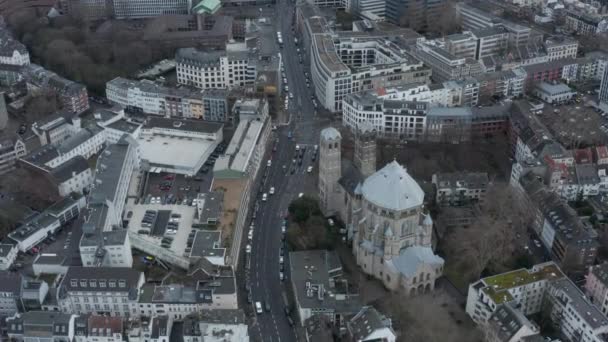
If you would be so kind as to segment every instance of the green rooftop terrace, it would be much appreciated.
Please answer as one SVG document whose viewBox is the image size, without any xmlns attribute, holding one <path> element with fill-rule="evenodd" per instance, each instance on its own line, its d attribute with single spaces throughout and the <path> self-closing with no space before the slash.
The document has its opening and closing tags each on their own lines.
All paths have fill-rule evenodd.
<svg viewBox="0 0 608 342">
<path fill-rule="evenodd" d="M 535 271 L 526 269 L 521 269 L 493 276 L 489 277 L 483 279 L 483 283 L 487 286 L 482 289 L 497 305 L 512 300 L 513 298 L 508 291 L 509 289 L 544 280 L 550 280 L 563 278 L 564 276 L 560 269 L 554 264 L 548 264 Z"/>
</svg>

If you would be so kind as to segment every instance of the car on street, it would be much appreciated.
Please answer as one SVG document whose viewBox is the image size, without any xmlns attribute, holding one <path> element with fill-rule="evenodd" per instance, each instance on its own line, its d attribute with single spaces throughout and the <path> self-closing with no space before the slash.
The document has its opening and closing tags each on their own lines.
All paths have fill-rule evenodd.
<svg viewBox="0 0 608 342">
<path fill-rule="evenodd" d="M 253 238 L 253 228 L 250 228 L 249 232 L 248 233 L 248 240 L 250 240 L 250 242 Z"/>
<path fill-rule="evenodd" d="M 311 173 L 313 171 L 313 167 L 311 166 L 310 165 L 307 169 L 307 173 Z"/>
<path fill-rule="evenodd" d="M 270 312 L 271 311 L 271 307 L 269 301 L 265 301 L 264 304 L 265 310 L 266 312 Z"/>
<path fill-rule="evenodd" d="M 246 247 L 246 253 L 251 253 L 251 249 L 252 249 L 251 245 L 248 244 Z"/>
<path fill-rule="evenodd" d="M 289 93 L 289 98 L 292 99 L 294 98 L 294 94 L 293 93 Z"/>
<path fill-rule="evenodd" d="M 281 281 L 284 281 L 284 273 L 282 272 L 280 272 L 279 275 Z"/>
<path fill-rule="evenodd" d="M 298 196 L 298 198 L 300 198 L 304 196 L 304 193 L 299 193 Z"/>
<path fill-rule="evenodd" d="M 267 162 L 267 167 L 270 167 L 272 164 L 271 160 L 269 159 Z"/>
<path fill-rule="evenodd" d="M 258 314 L 262 314 L 263 312 L 263 310 L 261 302 L 257 301 L 258 302 L 255 302 L 256 313 Z"/>
<path fill-rule="evenodd" d="M 275 193 L 275 189 L 276 188 L 272 187 L 269 189 L 269 194 L 272 195 Z"/>
<path fill-rule="evenodd" d="M 262 197 L 262 201 L 264 202 L 267 201 L 267 197 L 268 197 L 267 193 L 263 193 Z"/>
<path fill-rule="evenodd" d="M 284 258 L 285 257 L 281 256 L 279 258 L 279 263 L 282 264 L 284 263 Z"/>
</svg>

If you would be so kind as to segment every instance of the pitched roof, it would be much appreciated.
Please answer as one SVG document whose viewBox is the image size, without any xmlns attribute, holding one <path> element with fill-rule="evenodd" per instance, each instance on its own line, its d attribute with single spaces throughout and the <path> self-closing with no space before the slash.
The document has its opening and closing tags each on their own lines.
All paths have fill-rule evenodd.
<svg viewBox="0 0 608 342">
<path fill-rule="evenodd" d="M 373 174 L 364 181 L 362 189 L 362 193 L 365 199 L 382 208 L 393 210 L 403 210 L 423 205 L 424 193 L 418 184 L 397 161 L 393 161 L 380 170 Z"/>
</svg>

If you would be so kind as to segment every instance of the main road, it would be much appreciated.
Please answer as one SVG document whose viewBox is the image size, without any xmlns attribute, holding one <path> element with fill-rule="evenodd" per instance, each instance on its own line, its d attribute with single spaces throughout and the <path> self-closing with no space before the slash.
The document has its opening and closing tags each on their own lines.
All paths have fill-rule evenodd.
<svg viewBox="0 0 608 342">
<path fill-rule="evenodd" d="M 256 199 L 251 201 L 256 218 L 251 220 L 254 227 L 253 239 L 247 242 L 251 245 L 251 253 L 245 253 L 245 262 L 241 263 L 245 269 L 245 283 L 251 294 L 253 319 L 250 328 L 252 341 L 294 341 L 303 340 L 303 336 L 298 336 L 297 329 L 289 324 L 284 308 L 289 304 L 287 292 L 290 282 L 288 254 L 281 229 L 282 220 L 287 212 L 289 203 L 301 193 L 316 195 L 317 191 L 316 183 L 317 167 L 312 158 L 314 145 L 318 143 L 319 131 L 327 122 L 318 117 L 312 101 L 312 88 L 306 87 L 304 64 L 299 63 L 298 48 L 302 49 L 294 44 L 294 33 L 291 28 L 294 17 L 294 3 L 289 0 L 279 0 L 276 6 L 277 30 L 281 30 L 285 45 L 281 50 L 290 92 L 294 94 L 289 106 L 290 119 L 288 124 L 281 126 L 273 133 L 271 146 L 266 159 L 262 163 L 255 189 Z M 253 305 L 258 302 L 269 304 L 271 311 L 256 315 Z M 296 144 L 307 147 L 301 164 L 292 160 L 298 159 L 295 153 Z M 285 280 L 281 282 L 280 277 L 280 249 L 283 249 L 283 265 Z M 268 194 L 267 201 L 262 201 L 262 193 L 269 193 L 270 186 L 275 188 L 275 195 Z M 292 312 L 293 323 L 299 324 L 297 316 Z M 313 166 L 314 172 L 307 173 L 308 166 Z M 271 160 L 271 165 L 267 166 L 267 160 Z"/>
</svg>

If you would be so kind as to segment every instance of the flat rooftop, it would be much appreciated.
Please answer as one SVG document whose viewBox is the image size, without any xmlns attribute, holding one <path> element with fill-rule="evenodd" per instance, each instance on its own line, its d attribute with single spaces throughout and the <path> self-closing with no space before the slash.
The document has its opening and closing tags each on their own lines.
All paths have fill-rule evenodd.
<svg viewBox="0 0 608 342">
<path fill-rule="evenodd" d="M 181 137 L 172 137 L 157 135 L 147 135 L 139 137 L 141 160 L 147 160 L 150 164 L 151 168 L 157 167 L 181 170 L 187 173 L 203 164 L 215 148 L 217 142 L 203 139 L 196 139 Z"/>
<path fill-rule="evenodd" d="M 486 286 L 483 290 L 486 294 L 492 298 L 496 304 L 500 304 L 512 300 L 513 298 L 507 290 L 517 287 L 544 280 L 552 280 L 565 277 L 559 268 L 553 262 L 546 265 L 535 265 L 540 267 L 536 270 L 532 269 L 521 269 L 485 278 L 481 280 Z"/>
<path fill-rule="evenodd" d="M 221 231 L 210 231 L 200 230 L 196 232 L 196 233 L 192 248 L 191 257 L 224 257 L 225 253 L 225 248 L 221 248 Z"/>
</svg>

